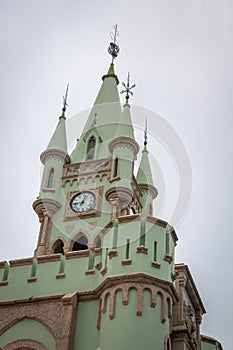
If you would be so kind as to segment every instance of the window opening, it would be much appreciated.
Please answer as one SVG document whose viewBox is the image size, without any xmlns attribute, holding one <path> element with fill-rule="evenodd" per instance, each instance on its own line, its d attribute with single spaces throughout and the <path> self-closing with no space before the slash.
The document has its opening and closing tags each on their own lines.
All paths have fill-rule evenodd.
<svg viewBox="0 0 233 350">
<path fill-rule="evenodd" d="M 115 158 L 114 163 L 114 170 L 113 177 L 117 177 L 118 173 L 118 171 L 119 159 L 117 158 Z"/>
<path fill-rule="evenodd" d="M 127 239 L 126 244 L 126 259 L 129 259 L 129 253 L 130 243 L 130 239 Z"/>
<path fill-rule="evenodd" d="M 133 206 L 132 208 L 131 206 L 130 211 L 130 215 L 136 214 L 136 211 Z"/>
<path fill-rule="evenodd" d="M 60 240 L 59 240 L 56 245 L 54 251 L 55 255 L 56 254 L 60 253 L 64 255 L 64 243 Z"/>
<path fill-rule="evenodd" d="M 154 241 L 154 258 L 153 256 L 154 259 L 152 260 L 157 261 L 157 241 Z"/>
<path fill-rule="evenodd" d="M 84 236 L 82 236 L 78 238 L 77 241 L 76 240 L 73 246 L 72 251 L 76 251 L 89 249 L 88 248 L 88 241 L 86 237 Z"/>
<path fill-rule="evenodd" d="M 48 188 L 52 188 L 53 187 L 54 173 L 54 168 L 51 168 L 49 174 L 47 186 Z"/>
<path fill-rule="evenodd" d="M 94 158 L 95 149 L 96 143 L 96 138 L 92 135 L 89 139 L 87 144 L 86 159 L 87 160 L 95 159 Z"/>
</svg>

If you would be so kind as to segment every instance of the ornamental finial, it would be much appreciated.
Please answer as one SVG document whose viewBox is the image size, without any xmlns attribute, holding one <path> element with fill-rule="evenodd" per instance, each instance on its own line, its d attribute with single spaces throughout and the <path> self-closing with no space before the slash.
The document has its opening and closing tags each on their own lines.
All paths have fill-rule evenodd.
<svg viewBox="0 0 233 350">
<path fill-rule="evenodd" d="M 147 136 L 147 118 L 146 116 L 145 122 L 144 137 L 144 149 L 146 149 L 148 137 Z"/>
<path fill-rule="evenodd" d="M 67 105 L 68 107 L 67 100 L 68 96 L 69 82 L 67 85 L 65 96 L 63 96 L 63 103 L 62 114 L 60 118 L 64 118 L 65 120 L 65 115 Z"/>
<path fill-rule="evenodd" d="M 126 85 L 123 81 L 122 84 L 124 86 L 125 90 L 122 90 L 121 93 L 126 93 L 126 102 L 128 105 L 129 96 L 130 98 L 129 94 L 133 95 L 133 92 L 131 91 L 134 87 L 135 89 L 136 84 L 133 84 L 130 88 L 130 73 L 128 72 L 127 82 Z"/>
<path fill-rule="evenodd" d="M 117 24 L 113 26 L 114 31 L 110 33 L 111 40 L 110 44 L 108 48 L 108 52 L 112 57 L 112 65 L 114 61 L 114 59 L 116 59 L 119 53 L 120 49 L 118 45 L 117 37 L 119 37 L 119 31 L 117 29 Z"/>
</svg>

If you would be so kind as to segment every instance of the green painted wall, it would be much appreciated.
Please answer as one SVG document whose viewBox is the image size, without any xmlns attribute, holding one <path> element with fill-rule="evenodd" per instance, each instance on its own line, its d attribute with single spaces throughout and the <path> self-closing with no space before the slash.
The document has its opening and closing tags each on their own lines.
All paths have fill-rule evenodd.
<svg viewBox="0 0 233 350">
<path fill-rule="evenodd" d="M 74 349 L 83 350 L 96 350 L 98 346 L 99 340 L 99 331 L 97 328 L 97 321 L 99 302 L 98 300 L 90 300 L 88 301 L 80 301 L 78 305 L 77 321 L 76 325 L 75 334 L 74 345 Z"/>
<path fill-rule="evenodd" d="M 150 308 L 150 295 L 149 291 L 145 290 L 143 296 L 143 311 L 142 316 L 136 316 L 136 306 L 137 294 L 135 289 L 131 289 L 129 293 L 129 301 L 128 305 L 122 305 L 122 293 L 119 291 L 116 296 L 116 306 L 115 317 L 113 320 L 109 320 L 108 313 L 108 307 L 105 314 L 102 315 L 100 334 L 100 341 L 99 346 L 104 350 L 125 350 L 132 349 L 136 350 L 147 349 L 157 349 L 162 350 L 164 347 L 164 339 L 169 330 L 169 325 L 167 320 L 163 325 L 160 320 L 161 301 L 159 297 L 158 298 L 156 308 Z"/>
</svg>

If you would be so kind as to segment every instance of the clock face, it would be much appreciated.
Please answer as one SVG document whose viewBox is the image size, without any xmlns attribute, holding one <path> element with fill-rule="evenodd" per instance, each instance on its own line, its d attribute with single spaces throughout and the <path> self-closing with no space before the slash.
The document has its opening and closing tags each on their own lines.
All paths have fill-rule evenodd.
<svg viewBox="0 0 233 350">
<path fill-rule="evenodd" d="M 79 213 L 87 212 L 93 208 L 96 200 L 94 193 L 93 193 L 89 191 L 82 191 L 84 192 L 80 192 L 73 197 L 70 202 L 70 206 L 73 211 Z"/>
</svg>

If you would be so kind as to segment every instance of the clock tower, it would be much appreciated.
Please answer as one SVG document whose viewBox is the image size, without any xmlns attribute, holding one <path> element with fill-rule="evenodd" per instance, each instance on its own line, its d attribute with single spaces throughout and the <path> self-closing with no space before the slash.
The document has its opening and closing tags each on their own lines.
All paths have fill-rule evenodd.
<svg viewBox="0 0 233 350">
<path fill-rule="evenodd" d="M 38 216 L 40 225 L 37 245 L 33 257 L 15 260 L 0 262 L 0 349 L 9 350 L 25 349 L 30 350 L 128 350 L 151 349 L 168 350 L 222 350 L 221 344 L 216 340 L 200 334 L 200 326 L 205 309 L 188 267 L 183 264 L 174 264 L 177 236 L 174 229 L 168 223 L 153 216 L 153 203 L 159 193 L 154 185 L 147 143 L 147 127 L 145 127 L 144 147 L 141 154 L 134 133 L 129 98 L 132 93 L 129 78 L 124 86 L 125 100 L 122 107 L 118 89 L 119 80 L 115 72 L 114 61 L 120 51 L 116 41 L 116 30 L 113 41 L 108 48 L 113 59 L 107 72 L 102 78 L 102 83 L 83 130 L 77 130 L 78 141 L 71 154 L 67 151 L 66 125 L 67 87 L 62 113 L 46 150 L 42 152 L 40 159 L 43 165 L 43 173 L 39 195 L 32 206 Z M 139 170 L 133 167 L 138 156 L 140 160 Z"/>
</svg>

